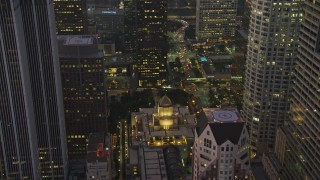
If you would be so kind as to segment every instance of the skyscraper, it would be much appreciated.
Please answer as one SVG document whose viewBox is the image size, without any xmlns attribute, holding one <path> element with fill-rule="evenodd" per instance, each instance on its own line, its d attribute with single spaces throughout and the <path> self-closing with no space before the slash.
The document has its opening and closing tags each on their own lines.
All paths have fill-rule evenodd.
<svg viewBox="0 0 320 180">
<path fill-rule="evenodd" d="M 85 158 L 87 152 L 86 146 L 89 133 L 106 132 L 107 128 L 107 119 L 106 92 L 104 77 L 103 52 L 98 49 L 97 39 L 96 36 L 66 35 L 62 36 L 58 36 L 59 49 L 59 53 L 61 68 L 63 91 L 65 110 L 65 114 L 67 134 L 69 155 L 69 159 Z"/>
<path fill-rule="evenodd" d="M 137 19 L 136 8 L 137 8 L 136 4 L 136 0 L 124 0 L 124 37 L 125 51 L 133 54 L 135 52 L 136 48 L 136 38 L 137 24 L 136 17 Z"/>
<path fill-rule="evenodd" d="M 56 30 L 58 35 L 72 35 L 85 34 L 87 33 L 87 29 L 86 0 L 72 0 L 74 1 L 66 0 L 54 0 L 54 5 L 56 24 Z"/>
<path fill-rule="evenodd" d="M 215 41 L 213 42 L 220 41 L 230 41 L 235 35 L 236 28 L 237 24 L 236 25 L 237 11 L 237 5 L 238 1 L 236 0 L 209 1 L 207 0 L 197 0 L 196 17 L 196 35 L 198 39 L 202 40 Z"/>
<path fill-rule="evenodd" d="M 95 4 L 95 7 L 98 8 L 114 8 L 119 6 L 121 1 L 122 0 L 86 0 L 88 3 Z"/>
<path fill-rule="evenodd" d="M 319 154 L 320 144 L 320 73 L 320 0 L 306 0 L 304 7 L 304 19 L 301 25 L 299 40 L 298 57 L 295 70 L 292 100 L 290 111 L 290 120 L 288 124 L 284 129 L 287 139 L 286 148 L 286 152 L 284 160 L 284 173 L 286 179 L 320 179 L 320 173 L 319 169 L 320 165 L 320 158 Z"/>
<path fill-rule="evenodd" d="M 60 71 L 57 49 L 53 6 L 51 0 L 1 0 L 0 3 L 0 135 L 1 151 L 0 158 L 1 166 L 4 170 L 1 179 L 63 179 L 67 174 L 67 153 L 63 107 Z"/>
<path fill-rule="evenodd" d="M 167 0 L 146 0 L 142 1 L 140 0 L 136 2 L 137 14 L 136 12 L 137 18 L 136 47 L 137 59 L 138 79 L 138 83 L 139 87 L 156 87 L 160 86 L 166 80 L 167 76 L 166 70 L 167 64 L 167 49 L 166 32 L 167 10 Z"/>
<path fill-rule="evenodd" d="M 293 71 L 297 54 L 298 38 L 300 24 L 302 17 L 302 6 L 303 0 L 289 1 L 280 1 L 252 0 L 252 5 L 248 43 L 246 73 L 244 96 L 243 116 L 249 126 L 249 130 L 251 139 L 250 143 L 255 151 L 261 152 L 270 150 L 274 148 L 275 132 L 278 126 L 282 126 L 288 117 Z"/>
</svg>

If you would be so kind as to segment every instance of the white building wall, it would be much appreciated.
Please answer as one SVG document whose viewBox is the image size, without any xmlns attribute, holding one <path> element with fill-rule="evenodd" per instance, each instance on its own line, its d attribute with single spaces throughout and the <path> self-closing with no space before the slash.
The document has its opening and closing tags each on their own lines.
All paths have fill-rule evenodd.
<svg viewBox="0 0 320 180">
<path fill-rule="evenodd" d="M 108 178 L 108 171 L 107 166 L 108 166 L 107 162 L 93 162 L 91 163 L 87 162 L 87 180 L 107 180 Z"/>
<path fill-rule="evenodd" d="M 193 167 L 193 180 L 200 179 L 204 174 L 205 176 L 205 171 L 210 170 L 211 172 L 211 166 L 216 167 L 217 175 L 217 179 L 230 179 L 228 178 L 234 179 L 236 165 L 240 163 L 241 165 L 241 169 L 245 169 L 250 170 L 250 163 L 247 165 L 245 165 L 245 162 L 249 162 L 249 148 L 248 142 L 249 144 L 249 138 L 247 130 L 245 126 L 237 144 L 234 144 L 228 140 L 219 146 L 217 144 L 209 125 L 207 126 L 200 136 L 198 138 L 197 132 L 195 132 L 195 142 L 193 148 L 194 152 L 193 153 L 194 157 L 193 162 L 194 162 Z M 205 139 L 211 140 L 211 148 L 205 146 Z M 248 153 L 245 159 L 240 159 L 240 157 Z"/>
<path fill-rule="evenodd" d="M 230 176 L 232 180 L 234 172 L 235 159 L 236 151 L 235 145 L 229 141 L 227 141 L 220 146 L 219 147 L 219 158 L 218 175 L 218 179 L 225 179 L 225 178 L 229 179 Z"/>
</svg>

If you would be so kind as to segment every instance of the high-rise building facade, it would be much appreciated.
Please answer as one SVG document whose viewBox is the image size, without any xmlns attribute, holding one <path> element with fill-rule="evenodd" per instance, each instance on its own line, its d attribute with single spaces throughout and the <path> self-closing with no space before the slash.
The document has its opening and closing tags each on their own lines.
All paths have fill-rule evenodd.
<svg viewBox="0 0 320 180">
<path fill-rule="evenodd" d="M 166 32 L 167 10 L 167 0 L 138 0 L 136 3 L 137 18 L 136 47 L 135 53 L 137 54 L 138 85 L 140 87 L 159 87 L 167 78 L 166 68 L 167 66 L 167 47 Z"/>
<path fill-rule="evenodd" d="M 296 67 L 295 70 L 292 100 L 290 110 L 290 120 L 284 129 L 287 139 L 286 148 L 286 152 L 283 163 L 285 179 L 320 179 L 320 173 L 319 169 L 320 165 L 320 156 L 319 152 L 320 146 L 320 75 L 320 0 L 306 0 L 304 7 L 304 19 L 301 25 L 299 40 L 299 44 Z"/>
<path fill-rule="evenodd" d="M 97 39 L 96 36 L 66 35 L 58 36 L 59 54 L 61 69 L 63 90 L 67 135 L 69 155 L 69 159 L 85 159 L 86 155 L 87 141 L 89 133 L 103 132 L 107 132 L 107 110 L 106 93 L 103 60 L 103 52 L 98 49 Z"/>
<path fill-rule="evenodd" d="M 52 0 L 1 0 L 0 3 L 0 135 L 1 153 L 0 155 L 2 172 L 1 179 L 29 179 L 33 180 L 44 179 L 64 179 L 67 175 L 67 151 L 61 81 L 59 61 L 57 51 L 57 46 L 55 29 L 54 14 Z"/>
<path fill-rule="evenodd" d="M 124 0 L 124 39 L 125 51 L 130 53 L 134 54 L 134 53 L 136 49 L 136 40 L 137 22 L 137 11 L 136 0 Z"/>
<path fill-rule="evenodd" d="M 54 1 L 54 5 L 56 24 L 56 30 L 58 35 L 74 35 L 85 34 L 87 33 L 87 29 L 86 0 L 52 0 Z"/>
<path fill-rule="evenodd" d="M 86 0 L 88 4 L 94 4 L 96 8 L 112 8 L 119 7 L 122 0 Z"/>
<path fill-rule="evenodd" d="M 123 10 L 107 8 L 97 8 L 93 10 L 93 17 L 96 27 L 96 29 L 98 34 L 104 34 L 102 33 L 109 34 L 116 34 L 123 33 L 124 29 L 124 15 Z"/>
<path fill-rule="evenodd" d="M 244 95 L 243 116 L 248 125 L 251 139 L 251 144 L 254 152 L 261 152 L 273 149 L 274 145 L 276 131 L 277 127 L 282 126 L 288 118 L 289 107 L 293 74 L 293 70 L 297 54 L 299 28 L 302 17 L 302 10 L 303 0 L 287 1 L 281 1 L 251 0 L 251 15 L 248 42 L 245 86 Z"/>
<path fill-rule="evenodd" d="M 197 0 L 196 17 L 196 35 L 199 40 L 204 40 L 216 42 L 217 41 L 231 41 L 235 34 L 237 23 L 236 21 L 237 17 L 237 7 L 238 1 L 236 0 L 209 1 L 209 0 Z"/>
<path fill-rule="evenodd" d="M 243 27 L 243 20 L 245 13 L 246 6 L 245 8 L 245 6 L 246 0 L 238 0 L 237 3 L 237 17 L 236 24 L 237 28 L 241 29 L 244 28 L 246 27 Z"/>
</svg>

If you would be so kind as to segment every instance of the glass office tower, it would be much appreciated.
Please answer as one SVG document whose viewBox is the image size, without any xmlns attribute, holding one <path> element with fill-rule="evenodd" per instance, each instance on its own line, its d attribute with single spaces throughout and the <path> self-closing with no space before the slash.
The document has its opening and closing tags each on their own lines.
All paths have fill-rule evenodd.
<svg viewBox="0 0 320 180">
<path fill-rule="evenodd" d="M 287 126 L 285 126 L 284 130 L 287 140 L 283 166 L 286 179 L 320 179 L 320 173 L 319 169 L 320 165 L 320 156 L 319 152 L 320 146 L 320 0 L 306 0 L 304 7 L 304 19 L 300 29 L 299 44 L 293 89 L 292 101 L 290 110 L 290 120 Z"/>
<path fill-rule="evenodd" d="M 1 179 L 64 179 L 67 174 L 67 152 L 61 81 L 55 29 L 54 14 L 52 0 L 0 0 L 0 140 L 1 148 L 0 161 L 2 170 Z"/>
<path fill-rule="evenodd" d="M 259 153 L 268 151 L 273 149 L 274 145 L 276 131 L 277 127 L 284 125 L 284 122 L 288 119 L 290 99 L 292 91 L 293 71 L 297 55 L 298 39 L 300 25 L 302 18 L 302 10 L 303 0 L 287 0 L 283 1 L 269 0 L 252 0 L 250 23 L 248 42 L 245 85 L 243 111 L 243 117 L 249 126 L 249 129 L 253 151 Z"/>
</svg>

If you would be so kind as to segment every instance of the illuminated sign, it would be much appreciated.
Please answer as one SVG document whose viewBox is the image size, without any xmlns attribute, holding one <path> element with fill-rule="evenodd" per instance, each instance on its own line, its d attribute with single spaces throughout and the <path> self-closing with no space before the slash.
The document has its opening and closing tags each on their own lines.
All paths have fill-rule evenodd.
<svg viewBox="0 0 320 180">
<path fill-rule="evenodd" d="M 116 14 L 118 12 L 114 11 L 106 10 L 107 11 L 102 11 L 102 14 Z"/>
</svg>

